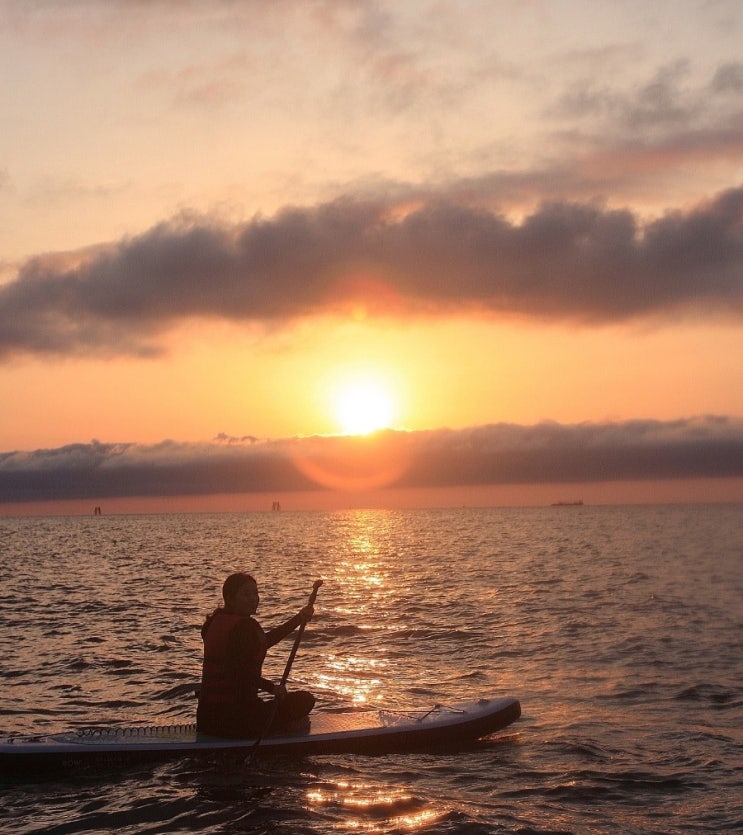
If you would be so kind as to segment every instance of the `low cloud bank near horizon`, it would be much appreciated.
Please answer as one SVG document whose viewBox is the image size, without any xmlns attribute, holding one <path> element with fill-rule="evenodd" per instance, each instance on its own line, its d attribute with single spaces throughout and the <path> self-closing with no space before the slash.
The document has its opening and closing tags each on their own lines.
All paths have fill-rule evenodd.
<svg viewBox="0 0 743 835">
<path fill-rule="evenodd" d="M 645 224 L 633 211 L 604 208 L 594 203 L 547 202 L 517 223 L 488 208 L 438 194 L 406 202 L 341 199 L 309 208 L 288 208 L 274 216 L 232 226 L 202 217 L 183 216 L 156 226 L 141 235 L 88 251 L 41 255 L 24 263 L 13 280 L 0 286 L 0 359 L 20 355 L 155 355 L 164 351 L 166 330 L 194 318 L 279 326 L 303 318 L 361 311 L 368 316 L 517 315 L 545 321 L 599 325 L 646 319 L 677 319 L 679 315 L 743 317 L 743 188 L 735 188 L 691 209 L 673 212 Z"/>
<path fill-rule="evenodd" d="M 569 425 L 542 423 L 531 426 L 496 424 L 457 430 L 403 432 L 390 430 L 364 437 L 328 436 L 271 440 L 219 437 L 209 444 L 166 442 L 153 445 L 93 442 L 27 452 L 0 452 L 0 503 L 119 497 L 185 496 L 232 493 L 273 493 L 327 489 L 354 490 L 389 487 L 437 487 L 714 478 L 743 477 L 743 419 L 704 417 L 675 421 L 636 420 L 617 423 L 590 423 Z"/>
</svg>

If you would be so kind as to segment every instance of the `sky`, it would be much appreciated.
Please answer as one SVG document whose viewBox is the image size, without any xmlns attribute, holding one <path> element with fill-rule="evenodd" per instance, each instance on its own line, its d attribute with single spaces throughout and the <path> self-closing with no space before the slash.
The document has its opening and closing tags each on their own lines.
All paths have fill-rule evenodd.
<svg viewBox="0 0 743 835">
<path fill-rule="evenodd" d="M 582 499 L 588 503 L 743 500 L 743 6 L 736 0 L 624 0 L 336 2 L 332 0 L 41 0 L 0 2 L 0 513 L 169 510 L 266 509 L 277 499 L 286 507 L 536 504 Z"/>
</svg>

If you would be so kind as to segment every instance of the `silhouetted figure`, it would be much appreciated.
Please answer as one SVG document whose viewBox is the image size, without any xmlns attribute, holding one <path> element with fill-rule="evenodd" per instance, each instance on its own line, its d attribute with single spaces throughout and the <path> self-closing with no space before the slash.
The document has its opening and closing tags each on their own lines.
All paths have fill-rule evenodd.
<svg viewBox="0 0 743 835">
<path fill-rule="evenodd" d="M 267 730 L 266 726 L 274 713 L 274 704 L 259 697 L 261 691 L 271 694 L 278 699 L 278 706 L 271 726 L 273 730 L 288 727 L 307 718 L 315 703 L 314 694 L 303 690 L 288 692 L 284 684 L 277 684 L 262 676 L 262 666 L 268 649 L 310 620 L 314 612 L 313 606 L 307 605 L 294 616 L 275 629 L 265 631 L 253 617 L 260 601 L 256 580 L 251 575 L 239 572 L 229 576 L 224 582 L 222 592 L 224 604 L 207 617 L 201 631 L 204 644 L 204 656 L 196 726 L 200 732 L 222 737 L 241 738 L 257 738 Z"/>
</svg>

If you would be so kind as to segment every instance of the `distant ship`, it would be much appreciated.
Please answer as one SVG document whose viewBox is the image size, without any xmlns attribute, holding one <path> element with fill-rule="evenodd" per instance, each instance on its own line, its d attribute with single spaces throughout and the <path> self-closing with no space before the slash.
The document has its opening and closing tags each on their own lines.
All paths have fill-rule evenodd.
<svg viewBox="0 0 743 835">
<path fill-rule="evenodd" d="M 563 501 L 555 502 L 550 506 L 556 507 L 579 506 L 583 506 L 584 503 L 583 500 L 578 500 L 576 501 Z"/>
</svg>

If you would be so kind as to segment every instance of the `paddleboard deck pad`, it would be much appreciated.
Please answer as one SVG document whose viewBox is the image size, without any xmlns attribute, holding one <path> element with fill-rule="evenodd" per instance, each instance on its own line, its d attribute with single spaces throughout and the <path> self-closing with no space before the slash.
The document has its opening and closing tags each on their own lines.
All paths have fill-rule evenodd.
<svg viewBox="0 0 743 835">
<path fill-rule="evenodd" d="M 298 730 L 263 737 L 258 750 L 260 755 L 365 754 L 399 753 L 445 746 L 455 746 L 493 734 L 517 720 L 522 712 L 519 701 L 511 696 L 447 705 L 437 705 L 417 711 L 369 711 L 340 713 L 318 712 L 311 715 L 309 724 Z M 252 753 L 256 740 L 219 738 L 198 733 L 194 724 L 154 727 L 128 727 L 88 728 L 41 736 L 0 736 L 0 774 L 9 777 L 53 772 L 74 773 L 84 769 L 112 767 L 190 757 L 213 757 L 230 754 L 246 757 Z"/>
</svg>

